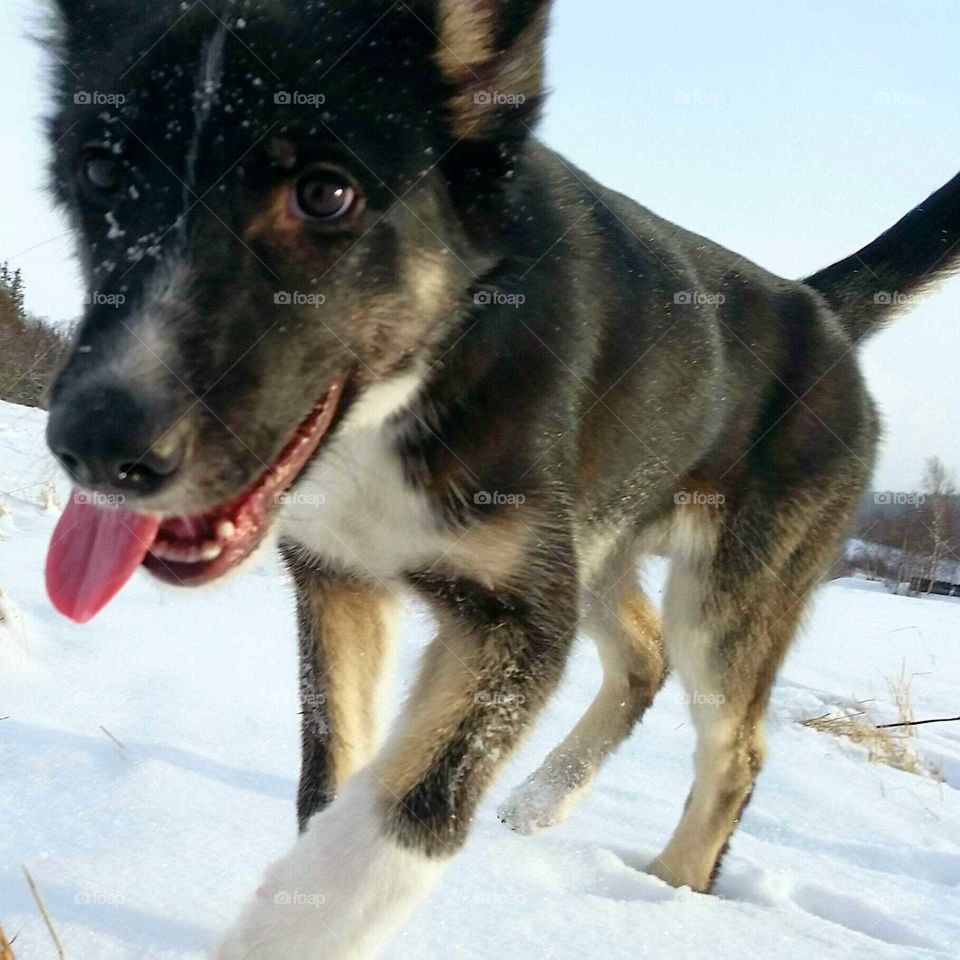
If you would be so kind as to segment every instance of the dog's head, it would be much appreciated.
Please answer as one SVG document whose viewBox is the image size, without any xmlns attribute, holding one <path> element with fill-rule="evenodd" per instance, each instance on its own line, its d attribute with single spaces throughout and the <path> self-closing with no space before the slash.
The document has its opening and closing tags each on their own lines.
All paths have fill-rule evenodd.
<svg viewBox="0 0 960 960">
<path fill-rule="evenodd" d="M 423 374 L 472 303 L 471 286 L 499 260 L 504 234 L 523 201 L 513 166 L 535 120 L 543 89 L 543 47 L 549 0 L 198 0 L 131 4 L 122 0 L 59 0 L 57 107 L 50 125 L 55 193 L 75 224 L 88 300 L 71 356 L 52 390 L 48 442 L 80 487 L 125 499 L 127 509 L 171 519 L 166 538 L 176 549 L 199 548 L 237 524 L 236 508 L 253 490 L 262 501 L 289 483 L 366 389 L 405 374 Z M 183 582 L 216 574 L 230 550 L 217 561 L 160 564 Z M 273 508 L 257 501 L 257 524 L 264 526 Z"/>
</svg>

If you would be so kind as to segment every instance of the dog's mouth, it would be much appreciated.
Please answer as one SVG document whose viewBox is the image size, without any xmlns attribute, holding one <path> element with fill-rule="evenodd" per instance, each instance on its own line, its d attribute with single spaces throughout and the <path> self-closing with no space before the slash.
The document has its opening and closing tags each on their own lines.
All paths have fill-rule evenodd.
<svg viewBox="0 0 960 960">
<path fill-rule="evenodd" d="M 49 597 L 60 612 L 78 622 L 87 622 L 116 595 L 141 564 L 162 581 L 176 585 L 193 586 L 210 582 L 241 564 L 263 540 L 283 495 L 300 476 L 332 424 L 340 402 L 344 382 L 340 380 L 332 384 L 305 420 L 298 426 L 278 456 L 247 490 L 203 513 L 167 516 L 137 512 L 100 504 L 96 495 L 75 491 L 54 532 L 47 559 L 46 579 Z"/>
<path fill-rule="evenodd" d="M 217 578 L 238 565 L 251 554 L 266 534 L 280 498 L 295 482 L 316 450 L 331 424 L 339 403 L 341 383 L 336 383 L 328 389 L 309 416 L 301 423 L 274 462 L 267 467 L 255 484 L 237 496 L 202 514 L 162 517 L 153 542 L 142 562 L 149 571 L 164 581 L 177 585 L 199 585 Z"/>
</svg>

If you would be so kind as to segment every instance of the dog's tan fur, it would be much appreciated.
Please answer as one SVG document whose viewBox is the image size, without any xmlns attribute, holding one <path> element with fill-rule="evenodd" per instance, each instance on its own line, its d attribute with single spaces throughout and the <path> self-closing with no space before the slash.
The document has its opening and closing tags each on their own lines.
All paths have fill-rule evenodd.
<svg viewBox="0 0 960 960">
<path fill-rule="evenodd" d="M 536 534 L 529 517 L 517 512 L 512 515 L 508 514 L 488 522 L 472 525 L 465 533 L 453 533 L 450 546 L 435 566 L 437 570 L 443 570 L 470 577 L 491 589 L 518 584 L 525 573 L 525 562 L 530 552 L 531 540 Z"/>
<path fill-rule="evenodd" d="M 389 657 L 391 629 L 397 617 L 396 602 L 390 591 L 357 579 L 332 580 L 303 563 L 290 561 L 298 586 L 298 609 L 301 633 L 301 708 L 304 716 L 303 765 L 305 770 L 321 760 L 327 765 L 326 780 L 330 794 L 335 794 L 351 775 L 373 757 L 381 730 L 380 709 L 385 665 Z"/>
</svg>

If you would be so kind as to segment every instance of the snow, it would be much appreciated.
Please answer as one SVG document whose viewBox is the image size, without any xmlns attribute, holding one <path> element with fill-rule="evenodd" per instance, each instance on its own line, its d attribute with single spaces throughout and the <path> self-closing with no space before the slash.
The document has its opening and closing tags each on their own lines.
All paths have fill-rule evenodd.
<svg viewBox="0 0 960 960">
<path fill-rule="evenodd" d="M 821 588 L 808 623 L 775 688 L 769 725 L 770 756 L 712 897 L 670 888 L 642 871 L 677 822 L 690 781 L 692 738 L 680 688 L 669 680 L 641 727 L 604 769 L 593 792 L 567 822 L 532 839 L 511 833 L 496 819 L 497 806 L 574 724 L 600 683 L 594 651 L 581 643 L 561 690 L 478 813 L 472 838 L 439 889 L 421 906 L 384 955 L 390 960 L 681 958 L 950 958 L 960 954 L 960 723 L 917 727 L 916 750 L 943 774 L 943 783 L 867 761 L 866 749 L 801 726 L 797 721 L 872 699 L 877 721 L 897 719 L 887 677 L 911 675 L 912 707 L 917 718 L 955 715 L 960 671 L 960 602 L 891 596 L 862 581 L 837 581 Z M 294 798 L 298 765 L 298 707 L 291 589 L 273 561 L 203 592 L 174 592 L 139 575 L 102 615 L 82 629 L 56 617 L 44 596 L 40 571 L 56 513 L 41 506 L 55 471 L 42 446 L 43 413 L 0 403 L 0 492 L 10 516 L 0 522 L 0 704 L 0 919 L 21 960 L 46 960 L 56 955 L 20 870 L 25 864 L 38 884 L 70 960 L 181 960 L 202 957 L 238 911 L 268 862 L 284 852 L 295 836 Z M 421 611 L 411 606 L 405 616 L 393 704 L 395 710 L 431 627 Z M 666 572 L 662 560 L 648 568 L 648 586 L 658 595 Z"/>
</svg>

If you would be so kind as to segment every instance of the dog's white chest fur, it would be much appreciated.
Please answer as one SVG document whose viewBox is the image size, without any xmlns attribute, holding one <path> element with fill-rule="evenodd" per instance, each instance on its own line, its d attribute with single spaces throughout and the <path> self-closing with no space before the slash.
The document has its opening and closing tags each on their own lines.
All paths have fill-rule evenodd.
<svg viewBox="0 0 960 960">
<path fill-rule="evenodd" d="M 285 495 L 285 504 L 281 519 L 281 532 L 337 568 L 376 578 L 392 578 L 442 554 L 445 538 L 426 498 L 406 481 L 396 446 L 398 429 L 393 418 L 415 395 L 420 385 L 419 377 L 407 376 L 369 389 L 350 412 L 340 429 L 292 491 Z"/>
</svg>

